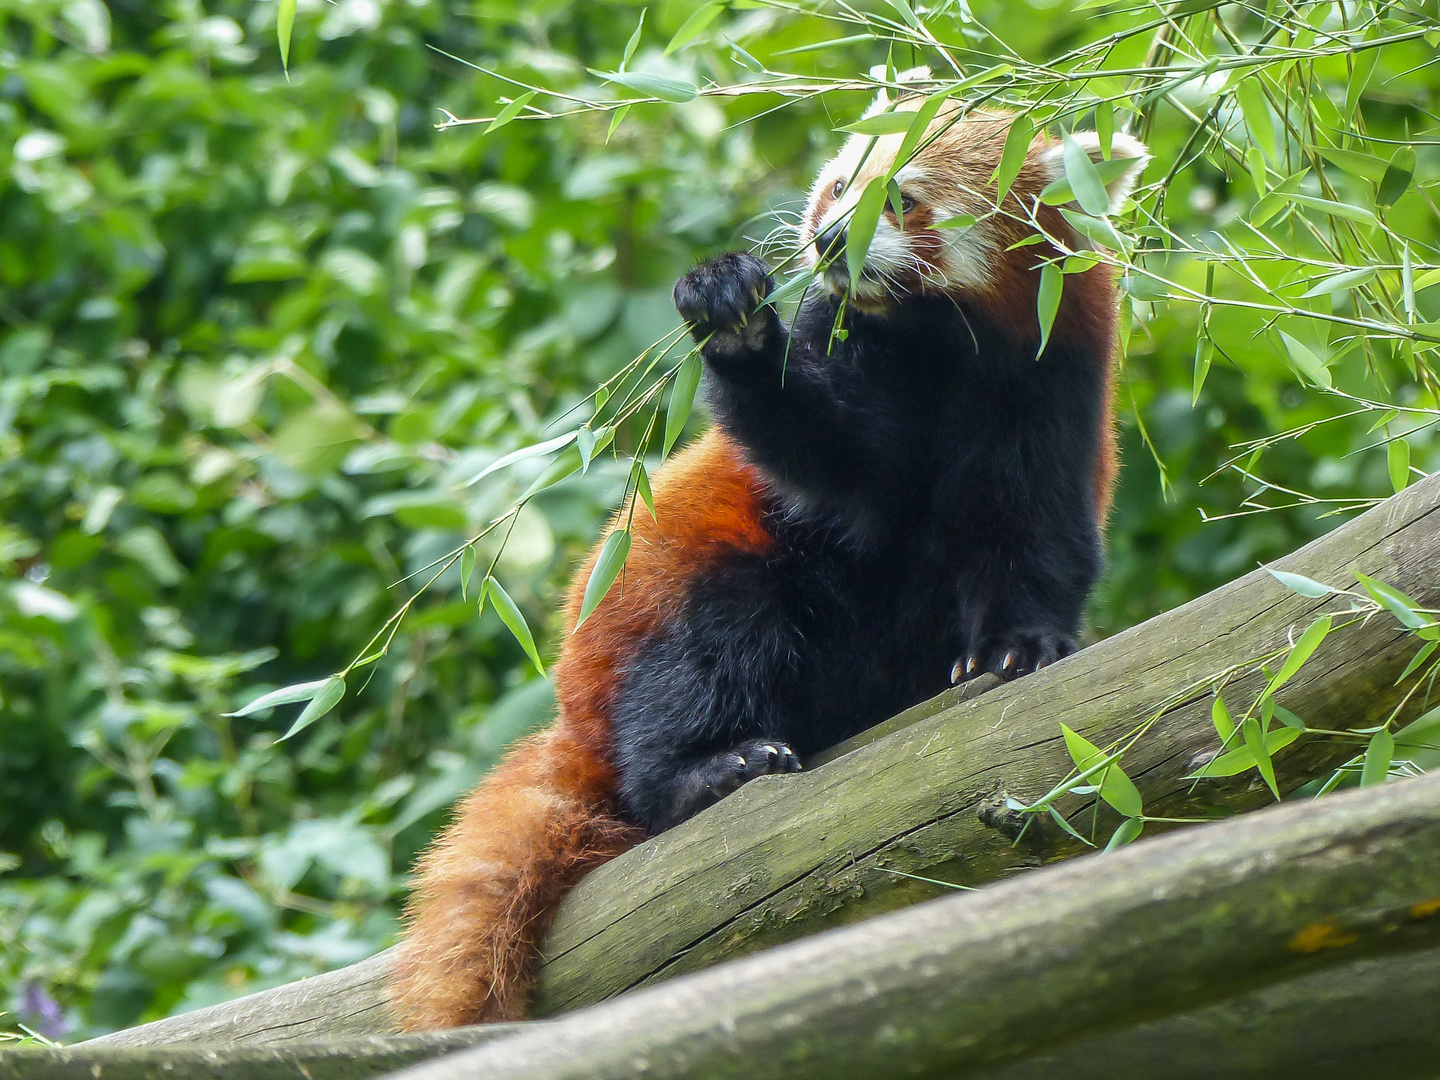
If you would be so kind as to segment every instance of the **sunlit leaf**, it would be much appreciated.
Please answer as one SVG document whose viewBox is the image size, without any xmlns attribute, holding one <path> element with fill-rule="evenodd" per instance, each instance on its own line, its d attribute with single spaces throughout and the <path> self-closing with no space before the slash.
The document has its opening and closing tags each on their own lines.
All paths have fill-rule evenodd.
<svg viewBox="0 0 1440 1080">
<path fill-rule="evenodd" d="M 908 131 L 914 119 L 914 113 L 909 111 L 899 112 L 889 111 L 866 117 L 841 127 L 837 130 L 850 133 L 875 136 L 894 134 Z"/>
<path fill-rule="evenodd" d="M 683 103 L 694 99 L 699 93 L 698 88 L 691 82 L 647 73 L 626 71 L 606 72 L 588 69 L 597 78 L 622 86 L 637 93 L 673 103 Z"/>
<path fill-rule="evenodd" d="M 459 482 L 458 487 L 470 487 L 488 476 L 515 463 L 533 457 L 547 454 L 566 446 L 577 438 L 577 433 L 573 431 L 543 442 L 522 448 L 507 454 L 486 466 L 475 474 Z"/>
<path fill-rule="evenodd" d="M 1316 384 L 1329 389 L 1332 385 L 1332 380 L 1326 362 L 1309 347 L 1284 331 L 1278 331 L 1294 366 L 1299 372 Z"/>
<path fill-rule="evenodd" d="M 1034 125 L 1029 116 L 1021 114 L 1012 121 L 994 177 L 997 187 L 996 205 L 1004 204 L 1005 197 L 1025 162 L 1030 144 L 1034 136 Z"/>
<path fill-rule="evenodd" d="M 627 530 L 616 529 L 607 536 L 589 576 L 583 595 L 581 608 L 575 627 L 577 631 L 604 598 L 615 581 L 623 567 L 631 546 L 631 533 Z"/>
<path fill-rule="evenodd" d="M 468 584 L 473 573 L 476 561 L 476 552 L 473 545 L 467 545 L 462 552 L 460 562 L 460 577 L 462 592 L 462 599 L 468 598 Z"/>
<path fill-rule="evenodd" d="M 1110 196 L 1088 152 L 1067 132 L 1063 137 L 1063 148 L 1062 153 L 1065 176 L 1082 209 L 1091 216 L 1102 217 L 1110 212 Z"/>
<path fill-rule="evenodd" d="M 224 715 L 232 717 L 243 717 L 252 715 L 257 712 L 279 705 L 311 700 L 330 680 L 321 679 L 280 688 L 262 695 L 236 711 Z"/>
<path fill-rule="evenodd" d="M 877 176 L 871 179 L 857 202 L 846 231 L 846 265 L 853 288 L 860 280 L 866 257 L 884 207 L 887 195 L 887 177 Z"/>
<path fill-rule="evenodd" d="M 1221 694 L 1217 691 L 1212 702 L 1212 721 L 1221 740 L 1222 744 L 1228 743 L 1236 729 L 1233 719 Z"/>
<path fill-rule="evenodd" d="M 278 0 L 276 21 L 276 27 L 279 49 L 282 61 L 282 67 L 288 76 L 288 60 L 293 28 L 297 6 L 297 0 Z"/>
<path fill-rule="evenodd" d="M 484 129 L 487 134 L 505 126 L 515 119 L 536 95 L 536 91 L 531 90 L 521 94 L 503 107 Z"/>
<path fill-rule="evenodd" d="M 1132 842 L 1140 836 L 1143 829 L 1144 821 L 1138 817 L 1129 817 L 1120 823 L 1111 837 L 1104 850 L 1108 852 L 1115 850 Z"/>
<path fill-rule="evenodd" d="M 1059 267 L 1051 262 L 1042 266 L 1040 283 L 1037 292 L 1036 309 L 1040 332 L 1040 341 L 1036 356 L 1043 354 L 1050 336 L 1062 297 L 1064 277 Z"/>
<path fill-rule="evenodd" d="M 1267 159 L 1273 162 L 1278 159 L 1275 128 L 1270 109 L 1258 74 L 1250 74 L 1241 79 L 1234 91 L 1252 141 L 1262 152 Z"/>
<path fill-rule="evenodd" d="M 1258 771 L 1276 798 L 1280 798 L 1277 781 L 1271 757 L 1271 751 L 1263 734 L 1258 719 L 1251 717 L 1243 722 L 1241 729 L 1245 747 L 1253 758 Z M 1279 730 L 1283 734 L 1288 734 L 1293 729 L 1285 728 Z"/>
<path fill-rule="evenodd" d="M 1244 746 L 1218 756 L 1195 773 L 1190 779 L 1219 778 L 1237 775 L 1255 766 L 1255 757 L 1249 748 Z M 1291 744 L 1302 734 L 1301 730 L 1287 726 L 1273 729 L 1265 735 L 1265 746 L 1272 756 Z"/>
<path fill-rule="evenodd" d="M 482 587 L 497 614 L 540 674 L 544 675 L 544 668 L 530 628 L 518 606 L 495 577 L 487 576 Z"/>
<path fill-rule="evenodd" d="M 1201 337 L 1197 343 L 1192 384 L 1192 405 L 1197 403 L 1202 390 L 1212 362 L 1214 351 L 1214 343 L 1207 337 Z"/>
<path fill-rule="evenodd" d="M 1356 570 L 1355 574 L 1357 579 L 1374 600 L 1388 610 L 1405 626 L 1415 631 L 1429 626 L 1429 621 L 1417 612 L 1420 606 L 1411 598 L 1396 588 Z"/>
<path fill-rule="evenodd" d="M 699 36 L 725 9 L 725 4 L 713 1 L 703 5 L 690 15 L 675 33 L 664 50 L 664 55 L 670 55 Z"/>
<path fill-rule="evenodd" d="M 1334 593 L 1338 590 L 1330 586 L 1318 582 L 1299 574 L 1276 570 L 1270 567 L 1263 568 L 1283 585 L 1300 595 L 1312 598 L 1317 598 Z"/>
<path fill-rule="evenodd" d="M 698 353 L 692 352 L 681 364 L 676 374 L 667 411 L 662 453 L 668 454 L 681 433 L 690 415 L 701 376 L 701 361 Z"/>
<path fill-rule="evenodd" d="M 1365 751 L 1360 780 L 1360 787 L 1376 786 L 1383 783 L 1387 778 L 1396 747 L 1396 739 L 1387 728 L 1382 728 L 1371 737 Z"/>
<path fill-rule="evenodd" d="M 1417 154 L 1413 147 L 1408 145 L 1397 148 L 1380 182 L 1376 197 L 1376 204 L 1382 206 L 1389 206 L 1396 202 L 1409 186 L 1413 178 L 1417 162 Z"/>
<path fill-rule="evenodd" d="M 1410 479 L 1410 445 L 1403 439 L 1395 439 L 1387 446 L 1387 467 L 1393 490 L 1398 493 L 1408 486 Z"/>
<path fill-rule="evenodd" d="M 279 741 L 285 741 L 297 734 L 331 711 L 343 698 L 346 688 L 345 680 L 338 674 L 323 681 L 318 691 Z"/>
<path fill-rule="evenodd" d="M 1302 299 L 1346 290 L 1369 281 L 1378 273 L 1374 268 L 1363 267 L 1342 272 L 1322 279 L 1301 294 Z"/>
<path fill-rule="evenodd" d="M 1099 775 L 1103 777 L 1099 790 L 1100 797 L 1126 817 L 1139 817 L 1143 812 L 1142 798 L 1138 790 L 1117 762 L 1111 764 Z M 1106 757 L 1093 743 L 1062 723 L 1062 732 L 1068 752 L 1082 773 Z"/>
<path fill-rule="evenodd" d="M 1332 629 L 1333 621 L 1331 616 L 1325 615 L 1312 622 L 1301 635 L 1287 655 L 1285 660 L 1263 692 L 1261 697 L 1270 697 L 1290 680 L 1323 642 Z"/>
</svg>

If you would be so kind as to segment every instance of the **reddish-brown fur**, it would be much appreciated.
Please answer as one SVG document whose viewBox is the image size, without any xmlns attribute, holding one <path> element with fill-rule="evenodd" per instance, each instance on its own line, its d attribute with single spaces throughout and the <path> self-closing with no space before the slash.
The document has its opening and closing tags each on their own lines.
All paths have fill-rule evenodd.
<svg viewBox="0 0 1440 1080">
<path fill-rule="evenodd" d="M 405 1031 L 426 1030 L 521 1017 L 524 1011 L 536 952 L 559 900 L 586 872 L 639 842 L 640 834 L 614 817 L 614 777 L 609 754 L 611 700 L 623 666 L 638 644 L 653 632 L 686 581 L 729 550 L 762 551 L 770 542 L 759 515 L 760 478 L 728 438 L 714 430 L 669 461 L 654 479 L 658 521 L 640 505 L 632 517 L 633 544 L 623 576 L 577 632 L 566 634 L 554 672 L 558 716 L 551 728 L 522 742 L 459 807 L 452 822 L 420 860 L 408 910 L 408 929 L 392 974 L 392 1004 Z M 575 625 L 594 553 L 574 576 L 566 612 L 567 631 Z M 631 517 L 627 506 L 611 528 Z"/>
</svg>

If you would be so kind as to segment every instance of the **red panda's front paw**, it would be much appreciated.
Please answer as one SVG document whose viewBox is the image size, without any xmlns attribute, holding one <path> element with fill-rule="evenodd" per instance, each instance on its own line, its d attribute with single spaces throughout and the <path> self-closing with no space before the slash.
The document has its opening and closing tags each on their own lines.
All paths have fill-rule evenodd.
<svg viewBox="0 0 1440 1080">
<path fill-rule="evenodd" d="M 992 673 L 1007 681 L 1038 670 L 1076 651 L 1076 642 L 1072 636 L 1047 630 L 1020 630 L 997 635 L 957 660 L 951 671 L 951 684 L 967 681 L 987 672 Z"/>
<path fill-rule="evenodd" d="M 689 326 L 696 342 L 704 342 L 708 337 L 715 349 L 724 354 L 733 354 L 745 348 L 759 348 L 775 320 L 774 309 L 760 307 L 773 289 L 773 279 L 764 263 L 749 253 L 733 252 L 702 263 L 678 282 L 673 293 L 678 311 Z"/>
<path fill-rule="evenodd" d="M 703 777 L 706 787 L 716 795 L 722 797 L 731 793 L 747 782 L 760 776 L 796 772 L 801 770 L 800 761 L 791 748 L 783 742 L 762 739 L 743 743 L 731 750 L 717 755 L 709 760 L 703 768 Z"/>
</svg>

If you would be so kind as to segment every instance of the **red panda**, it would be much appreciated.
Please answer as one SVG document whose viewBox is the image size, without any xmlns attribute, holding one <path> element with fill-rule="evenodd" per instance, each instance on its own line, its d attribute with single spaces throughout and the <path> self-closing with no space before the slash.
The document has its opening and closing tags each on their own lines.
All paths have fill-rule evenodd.
<svg viewBox="0 0 1440 1080">
<path fill-rule="evenodd" d="M 405 1031 L 521 1017 L 539 944 L 561 897 L 587 870 L 694 814 L 758 775 L 796 771 L 805 758 L 956 682 L 988 670 L 1012 679 L 1073 652 L 1082 606 L 1101 566 L 1101 531 L 1116 471 L 1111 397 L 1116 299 L 1112 273 L 1102 265 L 1067 277 L 1050 341 L 1039 352 L 1038 264 L 1055 253 L 1047 243 L 1013 247 L 1041 227 L 1078 250 L 1085 243 L 1038 193 L 1063 173 L 1061 146 L 1039 135 L 998 213 L 992 183 L 1011 119 L 946 103 L 917 155 L 896 174 L 903 202 L 884 211 L 858 282 L 848 281 L 843 255 L 847 216 L 870 177 L 889 172 L 902 136 L 853 137 L 819 175 L 803 216 L 800 241 L 818 279 L 792 322 L 762 303 L 773 281 L 758 258 L 735 252 L 700 265 L 676 285 L 676 303 L 700 347 L 716 426 L 660 469 L 653 483 L 658 520 L 637 512 L 626 574 L 579 629 L 566 634 L 554 672 L 559 714 L 550 729 L 523 742 L 460 806 L 453 821 L 420 860 L 392 983 L 392 1002 Z M 1118 208 L 1148 158 L 1139 142 L 1115 134 L 1112 155 L 1131 164 L 1108 188 Z M 575 625 L 594 554 L 573 578 L 566 627 Z M 980 219 L 968 229 L 930 227 L 963 213 Z M 1073 138 L 1098 161 L 1098 139 L 1082 132 Z M 918 108 L 919 96 L 895 102 L 897 111 Z"/>
</svg>

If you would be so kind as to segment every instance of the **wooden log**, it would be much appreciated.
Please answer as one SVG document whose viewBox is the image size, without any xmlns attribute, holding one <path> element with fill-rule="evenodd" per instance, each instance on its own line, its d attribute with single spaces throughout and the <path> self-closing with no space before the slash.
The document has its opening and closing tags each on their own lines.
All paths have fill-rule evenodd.
<svg viewBox="0 0 1440 1080">
<path fill-rule="evenodd" d="M 967 701 L 958 693 L 943 695 L 842 748 L 851 751 L 809 772 L 757 780 L 698 816 L 596 870 L 567 898 L 546 943 L 534 1013 L 549 1016 L 640 986 L 918 901 L 941 891 L 902 873 L 976 886 L 1083 850 L 1055 827 L 1031 829 L 1017 846 L 1017 816 L 1005 807 L 1006 796 L 1027 803 L 1050 791 L 1073 767 L 1061 735 L 1062 722 L 1103 747 L 1170 703 L 1124 762 L 1153 816 L 1182 818 L 1231 813 L 1265 805 L 1273 799 L 1251 774 L 1197 785 L 1186 778 L 1218 748 L 1207 679 L 1284 643 L 1335 601 L 1305 599 L 1259 569 L 1173 611 L 1091 646 L 1065 661 Z M 1357 568 L 1432 603 L 1440 597 L 1440 475 L 1423 481 L 1274 564 L 1328 584 L 1349 586 Z M 1383 722 L 1402 696 L 1394 684 L 1416 647 L 1387 614 L 1332 635 L 1283 692 L 1280 701 L 1315 727 L 1360 727 Z M 1354 753 L 1354 743 L 1309 736 L 1275 759 L 1282 789 L 1292 787 Z M 1256 673 L 1226 691 L 1232 703 L 1257 695 L 1264 679 Z M 1088 820 L 1087 800 L 1077 797 L 1060 804 L 1075 820 Z M 1102 838 L 1117 819 L 1102 805 L 1098 811 Z"/>
<path fill-rule="evenodd" d="M 1003 799 L 1034 800 L 1063 778 L 1073 765 L 1059 735 L 1062 721 L 1103 746 L 1164 706 L 1157 723 L 1125 761 L 1152 815 L 1178 817 L 1231 813 L 1263 806 L 1271 796 L 1249 776 L 1194 785 L 1185 778 L 1217 748 L 1206 679 L 1276 646 L 1332 604 L 1295 595 L 1259 570 L 1175 610 L 1090 647 L 1051 668 L 976 697 L 974 687 L 941 695 L 852 740 L 805 773 L 757 780 L 685 824 L 600 867 L 567 898 L 547 942 L 534 1011 L 541 1016 L 591 1004 L 626 990 L 926 899 L 942 891 L 905 873 L 977 886 L 1085 850 L 1055 828 L 1031 828 L 1017 845 L 1018 820 Z M 323 986 L 323 994 L 278 989 L 107 1037 L 133 1046 L 179 1038 L 296 1039 L 392 1031 L 380 984 L 388 951 L 351 969 L 295 984 Z M 1347 585 L 1358 568 L 1432 603 L 1440 590 L 1440 484 L 1440 476 L 1428 478 L 1274 564 L 1332 584 Z M 1360 627 L 1337 631 L 1285 689 L 1281 701 L 1315 727 L 1358 727 L 1384 720 L 1400 697 L 1393 682 L 1413 651 L 1413 640 L 1383 615 Z M 1277 756 L 1277 774 L 1287 790 L 1352 751 L 1337 740 L 1306 737 Z M 1259 690 L 1254 675 L 1226 692 L 1233 702 Z M 1061 804 L 1076 820 L 1089 819 L 1083 797 Z M 1096 812 L 1102 836 L 1114 819 L 1103 806 Z"/>
<path fill-rule="evenodd" d="M 496 1042 L 402 1071 L 393 1080 L 671 1080 L 697 1077 L 802 1080 L 847 1076 L 901 1076 L 921 1078 L 1069 1076 L 1078 1055 L 1101 1049 L 1130 1056 L 1092 1060 L 1090 1075 L 1169 1076 L 1174 1065 L 1194 1076 L 1236 1075 L 1214 1069 L 1216 1058 L 1176 1062 L 1178 1049 L 1156 1041 L 1165 1019 L 1233 1001 L 1278 986 L 1377 959 L 1427 995 L 1404 999 L 1372 969 L 1358 1001 L 1337 978 L 1326 983 L 1353 1012 L 1331 1032 L 1297 1022 L 1316 986 L 1291 986 L 1289 1025 L 1225 1034 L 1226 1056 L 1249 1058 L 1251 1075 L 1314 1075 L 1291 1067 L 1328 1042 L 1371 1051 L 1359 1076 L 1412 1075 L 1419 1045 L 1433 1074 L 1440 1057 L 1440 1034 L 1434 1027 L 1436 958 L 1440 956 L 1440 774 L 1288 805 L 1179 832 L 1056 866 L 979 891 L 934 901 L 633 993 Z M 1368 1025 L 1394 1030 L 1397 1007 L 1407 1013 L 1412 1036 L 1391 1055 Z M 1191 1026 L 1202 1036 L 1223 1008 Z M 1337 998 L 1318 1011 L 1335 1019 Z M 1420 953 L 1421 963 L 1386 963 Z"/>
<path fill-rule="evenodd" d="M 354 965 L 225 1002 L 120 1031 L 76 1045 L 88 1047 L 134 1047 L 185 1044 L 269 1046 L 288 1043 L 392 1033 L 396 1028 L 387 1006 L 385 980 L 391 949 Z"/>
<path fill-rule="evenodd" d="M 366 1080 L 408 1065 L 512 1034 L 526 1024 L 498 1024 L 447 1031 L 404 1035 L 370 1036 L 309 1042 L 279 1041 L 240 1044 L 183 1042 L 175 1045 L 132 1046 L 91 1042 L 63 1049 L 28 1047 L 0 1050 L 0 1080 L 173 1080 L 205 1076 L 223 1076 L 225 1080 Z"/>
</svg>

